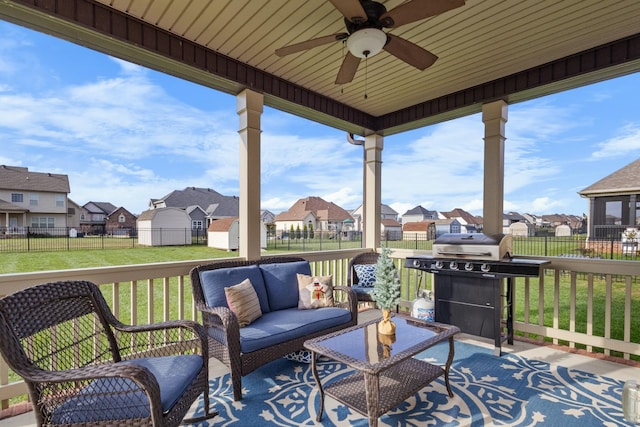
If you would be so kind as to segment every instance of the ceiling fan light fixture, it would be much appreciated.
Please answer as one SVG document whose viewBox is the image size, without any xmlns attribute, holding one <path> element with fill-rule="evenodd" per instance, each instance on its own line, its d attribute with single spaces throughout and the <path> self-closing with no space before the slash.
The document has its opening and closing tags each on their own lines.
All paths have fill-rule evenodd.
<svg viewBox="0 0 640 427">
<path fill-rule="evenodd" d="M 387 35 L 382 30 L 374 28 L 365 28 L 355 32 L 349 36 L 346 43 L 348 49 L 351 54 L 359 58 L 368 58 L 374 56 L 382 50 L 387 41 Z"/>
</svg>

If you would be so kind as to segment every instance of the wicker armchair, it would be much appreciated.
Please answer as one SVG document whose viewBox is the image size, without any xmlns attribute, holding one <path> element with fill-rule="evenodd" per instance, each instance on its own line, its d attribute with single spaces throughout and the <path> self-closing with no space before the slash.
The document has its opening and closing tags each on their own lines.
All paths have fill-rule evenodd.
<svg viewBox="0 0 640 427">
<path fill-rule="evenodd" d="M 124 325 L 115 318 L 97 286 L 87 281 L 68 281 L 43 284 L 26 289 L 0 299 L 0 351 L 11 369 L 25 379 L 33 403 L 38 425 L 87 425 L 178 426 L 199 394 L 204 395 L 204 417 L 187 421 L 195 422 L 215 416 L 209 409 L 208 382 L 208 351 L 206 333 L 201 325 L 190 321 L 175 321 L 139 326 Z"/>
<path fill-rule="evenodd" d="M 357 255 L 349 261 L 348 272 L 347 285 L 351 287 L 354 291 L 356 293 L 358 302 L 362 302 L 371 303 L 375 301 L 371 298 L 372 287 L 367 287 L 359 286 L 359 280 L 354 267 L 356 265 L 375 265 L 377 262 L 380 254 L 376 252 L 366 252 Z"/>
</svg>

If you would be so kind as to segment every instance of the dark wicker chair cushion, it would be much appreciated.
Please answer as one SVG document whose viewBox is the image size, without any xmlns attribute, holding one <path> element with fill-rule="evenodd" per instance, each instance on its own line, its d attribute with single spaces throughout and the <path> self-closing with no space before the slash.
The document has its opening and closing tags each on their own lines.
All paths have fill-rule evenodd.
<svg viewBox="0 0 640 427">
<path fill-rule="evenodd" d="M 311 269 L 308 261 L 299 261 L 295 262 L 271 264 L 262 264 L 258 267 L 261 269 L 269 301 L 270 310 L 273 311 L 291 308 L 297 308 L 298 304 L 298 289 L 297 274 L 311 275 Z"/>
<path fill-rule="evenodd" d="M 58 424 L 86 423 L 149 417 L 149 405 L 147 396 L 133 380 L 126 378 L 110 378 L 97 378 L 81 390 L 76 396 L 65 401 L 53 411 L 52 417 L 53 423 Z M 133 364 L 148 369 L 158 381 L 161 399 L 162 410 L 165 414 L 174 406 L 194 379 L 202 367 L 202 358 L 198 355 L 178 355 L 162 357 L 145 358 L 115 363 L 119 364 Z M 104 391 L 113 392 L 105 397 Z M 125 412 L 122 408 L 129 408 Z M 97 393 L 100 396 L 91 396 Z"/>
</svg>

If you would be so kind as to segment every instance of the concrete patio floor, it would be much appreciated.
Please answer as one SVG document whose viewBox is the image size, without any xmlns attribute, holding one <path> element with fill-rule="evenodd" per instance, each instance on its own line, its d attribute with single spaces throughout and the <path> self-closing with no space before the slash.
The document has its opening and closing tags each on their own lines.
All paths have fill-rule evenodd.
<svg viewBox="0 0 640 427">
<path fill-rule="evenodd" d="M 510 353 L 519 355 L 528 359 L 543 361 L 552 365 L 558 365 L 620 380 L 635 379 L 640 380 L 640 363 L 635 363 L 613 358 L 606 358 L 595 355 L 582 354 L 557 346 L 548 345 L 542 346 L 535 343 L 517 340 L 512 346 L 504 344 L 502 348 L 503 354 Z M 35 417 L 32 410 L 21 414 L 0 420 L 0 427 L 31 427 L 36 426 Z M 467 343 L 493 349 L 493 341 L 464 334 L 459 334 L 455 339 Z M 214 358 L 210 360 L 210 377 L 218 376 L 228 372 L 228 368 Z M 360 313 L 359 321 L 363 322 L 380 316 L 378 310 L 368 310 Z"/>
</svg>

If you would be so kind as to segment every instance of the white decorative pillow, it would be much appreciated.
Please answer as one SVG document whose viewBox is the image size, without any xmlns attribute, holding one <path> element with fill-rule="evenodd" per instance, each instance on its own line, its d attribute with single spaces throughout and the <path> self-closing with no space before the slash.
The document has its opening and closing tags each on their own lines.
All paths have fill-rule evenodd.
<svg viewBox="0 0 640 427">
<path fill-rule="evenodd" d="M 330 307 L 334 305 L 332 278 L 332 276 L 310 276 L 298 273 L 297 275 L 299 295 L 298 308 L 301 309 L 310 309 L 324 307 Z"/>
<path fill-rule="evenodd" d="M 376 264 L 354 264 L 353 267 L 355 271 L 358 278 L 357 286 L 364 287 L 373 287 L 375 283 L 376 279 L 375 272 Z"/>
<path fill-rule="evenodd" d="M 232 312 L 235 314 L 238 319 L 240 327 L 243 327 L 248 325 L 255 320 L 261 317 L 262 315 L 258 297 L 249 279 L 246 279 L 238 285 L 224 288 L 227 304 Z"/>
</svg>

